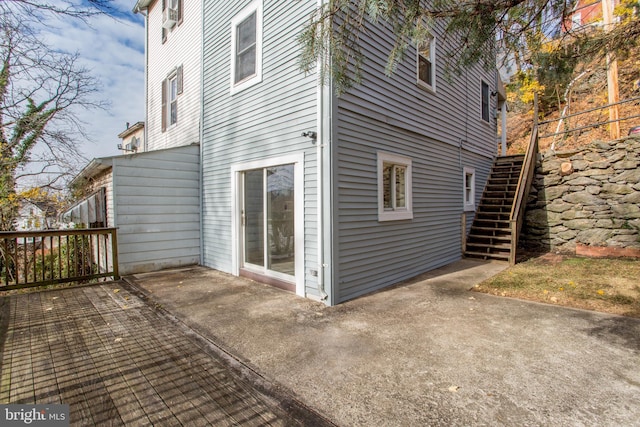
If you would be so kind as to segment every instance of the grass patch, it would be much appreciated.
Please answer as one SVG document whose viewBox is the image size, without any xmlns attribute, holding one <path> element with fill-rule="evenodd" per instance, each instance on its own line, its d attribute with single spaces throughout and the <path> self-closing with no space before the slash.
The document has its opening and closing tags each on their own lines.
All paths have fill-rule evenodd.
<svg viewBox="0 0 640 427">
<path fill-rule="evenodd" d="M 640 318 L 640 261 L 627 259 L 601 259 L 570 257 L 548 254 L 516 265 L 477 285 L 473 290 L 495 295 L 512 297 L 525 299 Z"/>
</svg>

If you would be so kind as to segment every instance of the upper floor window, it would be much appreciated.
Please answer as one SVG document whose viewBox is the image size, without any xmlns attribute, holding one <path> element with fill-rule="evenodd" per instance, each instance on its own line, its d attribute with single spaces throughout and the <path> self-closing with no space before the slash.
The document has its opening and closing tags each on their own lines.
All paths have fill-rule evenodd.
<svg viewBox="0 0 640 427">
<path fill-rule="evenodd" d="M 378 221 L 413 219 L 412 204 L 412 162 L 410 158 L 389 153 L 378 152 L 377 159 L 378 191 Z"/>
<path fill-rule="evenodd" d="M 232 25 L 231 80 L 231 91 L 232 93 L 243 89 L 261 81 L 262 77 L 262 2 L 259 0 L 255 0 L 238 14 L 232 21 Z"/>
<path fill-rule="evenodd" d="M 417 81 L 419 85 L 431 90 L 435 92 L 436 86 L 436 48 L 435 37 L 431 36 L 426 40 L 417 46 Z"/>
<path fill-rule="evenodd" d="M 167 35 L 176 27 L 183 23 L 183 0 L 162 0 L 162 40 L 163 44 L 167 39 Z"/>
<path fill-rule="evenodd" d="M 490 96 L 489 85 L 485 81 L 481 81 L 481 117 L 483 121 L 488 122 L 490 121 Z"/>
<path fill-rule="evenodd" d="M 177 75 L 176 75 L 169 79 L 168 85 L 169 97 L 169 125 L 177 124 Z"/>
<path fill-rule="evenodd" d="M 163 132 L 170 126 L 177 124 L 178 120 L 178 96 L 183 92 L 183 67 L 179 66 L 173 71 L 169 75 L 162 83 L 162 115 L 161 119 Z"/>
</svg>

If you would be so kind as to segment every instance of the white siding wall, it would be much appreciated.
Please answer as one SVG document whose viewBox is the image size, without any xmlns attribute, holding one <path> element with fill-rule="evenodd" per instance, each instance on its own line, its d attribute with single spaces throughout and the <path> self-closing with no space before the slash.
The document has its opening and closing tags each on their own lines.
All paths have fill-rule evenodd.
<svg viewBox="0 0 640 427">
<path fill-rule="evenodd" d="M 251 1 L 237 1 L 205 3 L 204 64 L 203 175 L 203 253 L 205 265 L 228 272 L 232 269 L 232 234 L 230 169 L 233 164 L 297 153 L 304 153 L 305 282 L 308 294 L 316 294 L 316 279 L 309 271 L 317 269 L 317 245 L 316 148 L 309 139 L 301 136 L 302 131 L 317 130 L 316 75 L 306 76 L 298 70 L 299 51 L 296 38 L 317 2 L 308 1 L 291 1 L 263 0 L 263 73 L 262 82 L 232 95 L 230 91 L 231 31 L 231 19 Z"/>
<path fill-rule="evenodd" d="M 415 50 L 410 49 L 405 59 L 391 77 L 384 76 L 384 68 L 392 45 L 390 31 L 372 27 L 361 43 L 366 59 L 363 83 L 338 99 L 337 138 L 333 155 L 337 169 L 334 189 L 337 203 L 334 209 L 337 220 L 334 238 L 336 244 L 334 280 L 337 285 L 335 301 L 340 302 L 382 288 L 461 258 L 461 215 L 463 211 L 463 167 L 473 167 L 476 171 L 476 200 L 480 198 L 489 169 L 496 151 L 496 130 L 494 119 L 488 123 L 481 121 L 481 78 L 488 83 L 491 91 L 495 91 L 495 73 L 485 71 L 479 66 L 461 75 L 451 75 L 449 81 L 445 76 L 443 57 L 448 47 L 443 44 L 444 38 L 437 33 L 436 92 L 430 92 L 417 87 Z M 413 220 L 379 222 L 377 212 L 376 154 L 378 150 L 409 157 L 413 163 Z M 491 97 L 491 113 L 495 110 L 496 100 Z"/>
<path fill-rule="evenodd" d="M 135 154 L 113 158 L 113 201 L 117 215 L 118 239 L 120 274 L 129 274 L 199 263 L 200 253 L 199 146 L 193 145 L 165 150 Z"/>
<path fill-rule="evenodd" d="M 147 94 L 147 151 L 186 145 L 199 142 L 201 78 L 202 2 L 197 0 L 183 0 L 183 23 L 174 26 L 167 36 L 166 41 L 162 44 L 162 1 L 155 1 L 148 11 L 148 35 Z M 183 93 L 178 96 L 178 117 L 177 124 L 172 126 L 167 125 L 167 130 L 162 132 L 161 120 L 162 110 L 162 96 L 161 89 L 163 80 L 181 64 L 183 68 Z"/>
</svg>

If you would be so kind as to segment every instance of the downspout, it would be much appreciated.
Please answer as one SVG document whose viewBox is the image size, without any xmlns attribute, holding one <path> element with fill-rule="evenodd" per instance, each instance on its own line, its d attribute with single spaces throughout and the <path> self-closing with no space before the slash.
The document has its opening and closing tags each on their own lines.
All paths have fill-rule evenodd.
<svg viewBox="0 0 640 427">
<path fill-rule="evenodd" d="M 199 244 L 200 260 L 200 265 L 204 265 L 204 254 L 203 209 L 203 197 L 204 193 L 203 184 L 203 140 L 204 128 L 203 124 L 204 118 L 204 40 L 204 0 L 201 3 L 201 37 L 200 80 L 200 104 L 199 135 L 199 188 L 199 220 L 200 240 Z"/>
<path fill-rule="evenodd" d="M 322 65 L 323 58 L 320 58 L 317 65 L 317 94 L 318 102 L 317 109 L 318 137 L 316 141 L 317 171 L 317 200 L 318 208 L 317 212 L 318 270 L 318 275 L 317 279 L 320 296 L 320 301 L 326 301 L 328 297 L 325 287 L 325 269 L 329 266 L 325 263 L 324 250 L 325 252 L 324 235 L 324 187 L 323 183 L 324 179 L 324 154 L 325 142 L 330 144 L 331 132 L 331 126 L 329 126 L 329 131 L 325 133 L 325 126 L 327 122 L 325 119 L 325 104 L 326 100 L 324 83 L 322 77 Z M 317 7 L 321 9 L 328 0 L 317 0 Z M 329 107 L 329 115 L 332 110 Z"/>
</svg>

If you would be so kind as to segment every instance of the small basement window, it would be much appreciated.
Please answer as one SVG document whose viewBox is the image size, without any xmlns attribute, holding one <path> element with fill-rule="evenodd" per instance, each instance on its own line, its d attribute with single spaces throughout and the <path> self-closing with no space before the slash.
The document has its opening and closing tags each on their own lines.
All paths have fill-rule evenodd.
<svg viewBox="0 0 640 427">
<path fill-rule="evenodd" d="M 463 169 L 464 197 L 464 211 L 475 211 L 475 171 L 473 168 L 465 167 Z"/>
</svg>

